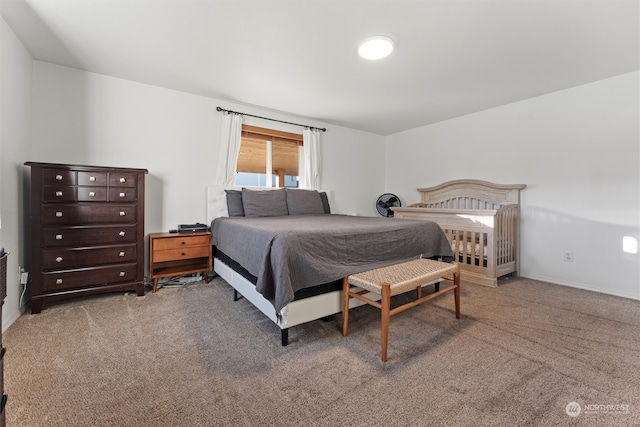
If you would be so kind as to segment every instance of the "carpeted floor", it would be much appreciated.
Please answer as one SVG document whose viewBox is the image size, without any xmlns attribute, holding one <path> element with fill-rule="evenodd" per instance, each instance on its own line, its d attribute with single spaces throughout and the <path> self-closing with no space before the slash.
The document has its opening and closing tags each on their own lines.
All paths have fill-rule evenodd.
<svg viewBox="0 0 640 427">
<path fill-rule="evenodd" d="M 4 334 L 8 426 L 386 426 L 640 426 L 640 302 L 520 278 L 504 279 L 498 288 L 463 286 L 461 320 L 454 319 L 452 293 L 391 318 L 388 363 L 380 362 L 380 312 L 369 305 L 351 310 L 348 337 L 341 337 L 339 315 L 333 321 L 316 321 L 290 329 L 290 346 L 281 347 L 279 329 L 246 301 L 232 302 L 233 290 L 220 277 L 207 284 L 201 282 L 178 288 L 164 288 L 139 298 L 133 294 L 110 294 L 46 306 L 40 315 L 23 315 Z"/>
</svg>

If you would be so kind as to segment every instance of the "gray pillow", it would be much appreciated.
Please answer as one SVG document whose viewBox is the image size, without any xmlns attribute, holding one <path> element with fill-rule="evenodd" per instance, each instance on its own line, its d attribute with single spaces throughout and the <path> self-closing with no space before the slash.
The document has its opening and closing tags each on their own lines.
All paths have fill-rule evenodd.
<svg viewBox="0 0 640 427">
<path fill-rule="evenodd" d="M 242 199 L 242 192 L 239 190 L 225 190 L 226 194 L 226 198 L 229 217 L 241 216 L 245 216 Z"/>
<path fill-rule="evenodd" d="M 289 215 L 321 214 L 325 213 L 321 197 L 319 193 L 315 190 L 294 189 L 286 188 L 286 201 Z"/>
<path fill-rule="evenodd" d="M 244 212 L 246 217 L 259 217 L 282 216 L 288 215 L 285 189 L 271 190 L 251 190 L 242 188 L 242 201 Z"/>
</svg>

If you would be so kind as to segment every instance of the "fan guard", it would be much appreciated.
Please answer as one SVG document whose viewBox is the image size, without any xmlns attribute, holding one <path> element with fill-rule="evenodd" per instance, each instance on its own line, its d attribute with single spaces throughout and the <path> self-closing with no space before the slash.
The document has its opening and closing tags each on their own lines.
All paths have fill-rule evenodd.
<svg viewBox="0 0 640 427">
<path fill-rule="evenodd" d="M 400 207 L 401 203 L 399 197 L 391 193 L 385 193 L 378 198 L 376 202 L 376 208 L 379 214 L 385 217 L 393 217 L 393 211 L 390 209 L 393 207 Z"/>
</svg>

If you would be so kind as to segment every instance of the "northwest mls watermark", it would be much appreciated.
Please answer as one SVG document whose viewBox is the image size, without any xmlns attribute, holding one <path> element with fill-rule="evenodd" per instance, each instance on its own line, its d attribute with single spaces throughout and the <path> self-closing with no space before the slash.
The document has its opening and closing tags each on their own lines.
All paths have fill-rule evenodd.
<svg viewBox="0 0 640 427">
<path fill-rule="evenodd" d="M 582 414 L 584 415 L 593 414 L 629 414 L 629 404 L 585 404 L 581 405 L 576 402 L 570 402 L 566 405 L 565 410 L 566 414 L 571 417 L 577 417 Z"/>
</svg>

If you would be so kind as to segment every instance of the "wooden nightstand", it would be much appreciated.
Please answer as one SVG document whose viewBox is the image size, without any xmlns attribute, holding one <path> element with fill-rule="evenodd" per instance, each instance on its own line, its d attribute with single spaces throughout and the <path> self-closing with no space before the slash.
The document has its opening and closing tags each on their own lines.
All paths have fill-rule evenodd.
<svg viewBox="0 0 640 427">
<path fill-rule="evenodd" d="M 170 277 L 193 273 L 202 272 L 206 282 L 208 283 L 208 272 L 212 270 L 212 241 L 210 232 L 190 232 L 186 233 L 150 233 L 150 266 L 149 271 L 150 277 L 153 281 L 153 293 L 157 290 L 158 279 L 162 277 Z"/>
</svg>

